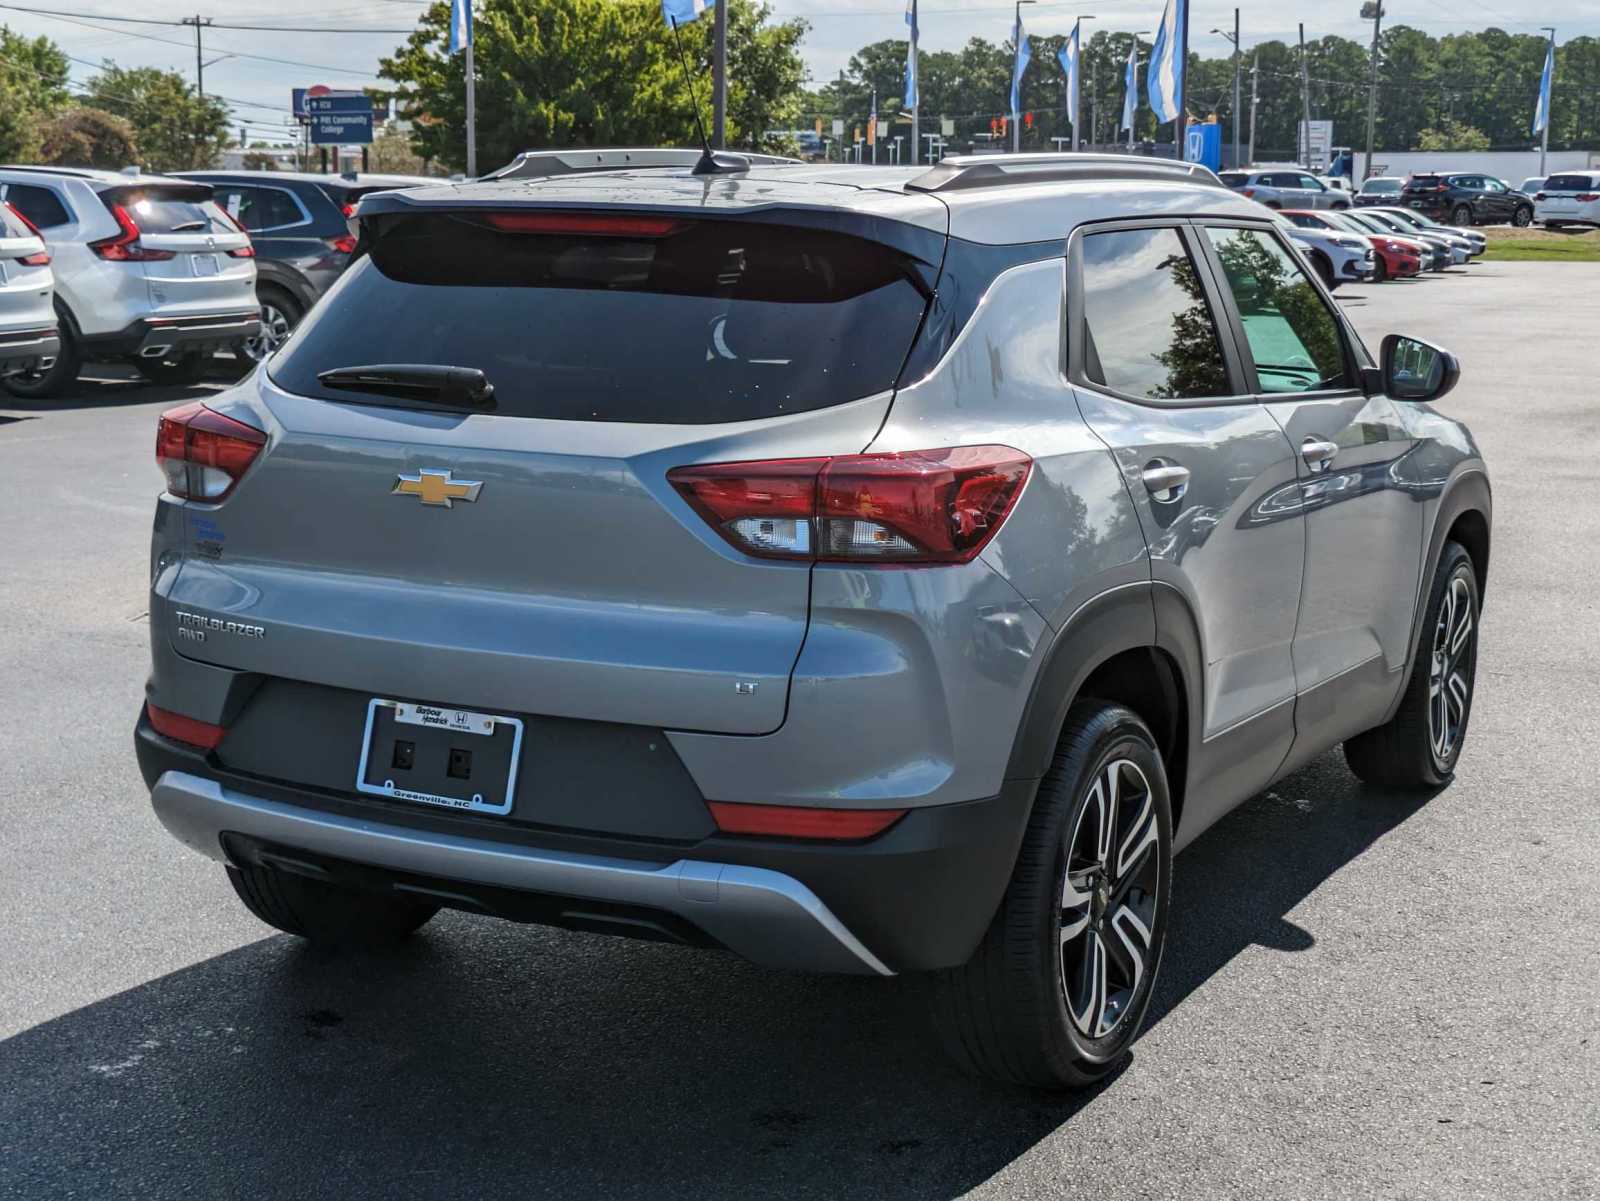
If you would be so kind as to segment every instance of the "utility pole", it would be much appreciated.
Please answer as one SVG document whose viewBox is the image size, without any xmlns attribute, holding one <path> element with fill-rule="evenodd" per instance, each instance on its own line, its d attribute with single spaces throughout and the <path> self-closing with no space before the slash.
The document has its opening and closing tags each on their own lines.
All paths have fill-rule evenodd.
<svg viewBox="0 0 1600 1201">
<path fill-rule="evenodd" d="M 1234 62 L 1234 85 L 1232 122 L 1233 130 L 1233 166 L 1236 170 L 1240 165 L 1241 70 L 1242 66 L 1241 49 L 1240 9 L 1236 7 L 1233 38 Z"/>
<path fill-rule="evenodd" d="M 1381 0 L 1368 0 L 1361 9 L 1362 19 L 1371 19 L 1373 23 L 1373 35 L 1371 53 L 1371 68 L 1369 88 L 1369 108 L 1367 121 L 1366 162 L 1362 178 L 1363 182 L 1372 176 L 1375 145 L 1375 115 L 1378 83 L 1380 22 L 1384 13 Z"/>
<path fill-rule="evenodd" d="M 1097 59 L 1091 62 L 1091 119 L 1089 125 L 1089 148 L 1092 153 L 1097 143 L 1098 125 L 1098 95 L 1097 72 Z"/>
<path fill-rule="evenodd" d="M 1014 9 L 1014 61 L 1013 68 L 1014 84 L 1017 95 L 1017 104 L 1010 114 L 1013 153 L 1020 152 L 1021 115 L 1021 80 L 1016 78 L 1016 66 L 1020 61 L 1020 55 L 1022 40 L 1025 35 L 1020 22 L 1020 9 L 1023 4 L 1035 4 L 1039 0 L 1015 0 Z"/>
<path fill-rule="evenodd" d="M 909 55 L 911 60 L 911 77 L 915 84 L 915 103 L 911 106 L 910 165 L 916 165 L 920 140 L 920 63 L 918 59 L 918 46 L 919 32 L 917 22 L 916 0 L 912 0 Z"/>
<path fill-rule="evenodd" d="M 714 149 L 726 149 L 727 71 L 727 3 L 714 4 L 713 51 L 713 127 L 712 138 Z"/>
<path fill-rule="evenodd" d="M 464 48 L 464 60 L 466 135 L 467 139 L 466 152 L 466 175 L 468 179 L 476 178 L 477 172 L 476 119 L 475 89 L 474 38 L 468 38 Z"/>
<path fill-rule="evenodd" d="M 1303 120 L 1303 150 L 1300 155 L 1304 160 L 1303 165 L 1309 170 L 1311 166 L 1311 158 L 1310 143 L 1311 139 L 1310 126 L 1311 115 L 1309 81 L 1304 35 L 1304 26 L 1302 21 L 1299 25 L 1299 41 Z"/>
<path fill-rule="evenodd" d="M 1248 148 L 1247 162 L 1255 162 L 1256 123 L 1258 100 L 1259 64 L 1259 51 L 1253 56 L 1252 75 L 1252 87 L 1250 109 L 1249 143 Z"/>
<path fill-rule="evenodd" d="M 202 27 L 212 24 L 212 18 L 203 18 L 197 14 L 192 18 L 183 18 L 180 24 L 193 26 L 195 31 L 196 75 L 197 96 L 204 99 L 203 78 L 203 70 Z"/>
<path fill-rule="evenodd" d="M 878 116 L 876 88 L 874 84 L 871 94 L 871 106 L 869 116 L 869 140 L 871 144 L 871 160 L 873 165 L 877 165 Z"/>
</svg>

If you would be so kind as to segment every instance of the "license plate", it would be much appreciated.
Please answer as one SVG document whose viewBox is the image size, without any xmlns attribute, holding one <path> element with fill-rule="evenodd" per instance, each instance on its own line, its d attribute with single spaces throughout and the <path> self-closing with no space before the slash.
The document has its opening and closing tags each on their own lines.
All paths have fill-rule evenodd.
<svg viewBox="0 0 1600 1201">
<path fill-rule="evenodd" d="M 220 269 L 218 256 L 214 254 L 195 254 L 190 256 L 192 274 L 197 277 L 215 276 L 219 273 Z"/>
<path fill-rule="evenodd" d="M 1420 201 L 1412 201 L 1409 206 L 1415 209 L 1420 209 L 1424 207 L 1424 202 Z"/>
<path fill-rule="evenodd" d="M 467 811 L 506 814 L 513 805 L 524 723 L 518 718 L 380 698 L 370 700 L 356 781 L 357 791 L 376 796 Z"/>
</svg>

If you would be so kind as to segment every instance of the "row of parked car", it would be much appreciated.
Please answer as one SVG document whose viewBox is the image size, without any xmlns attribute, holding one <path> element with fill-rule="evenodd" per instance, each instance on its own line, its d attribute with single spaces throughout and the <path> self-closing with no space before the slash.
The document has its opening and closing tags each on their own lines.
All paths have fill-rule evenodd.
<svg viewBox="0 0 1600 1201">
<path fill-rule="evenodd" d="M 151 382 L 180 385 L 198 380 L 217 351 L 230 350 L 248 364 L 271 354 L 349 262 L 357 246 L 347 221 L 358 198 L 369 192 L 429 182 L 411 176 L 331 176 L 270 172 L 200 172 L 176 176 L 93 170 L 0 166 L 0 382 L 9 393 L 23 398 L 49 398 L 65 392 L 88 360 L 128 361 Z"/>
<path fill-rule="evenodd" d="M 1484 252 L 1488 241 L 1466 221 L 1448 225 L 1441 219 L 1436 206 L 1410 202 L 1400 193 L 1389 197 L 1394 203 L 1378 204 L 1376 193 L 1352 194 L 1341 180 L 1319 178 L 1294 167 L 1268 165 L 1221 173 L 1221 182 L 1272 210 L 1290 238 L 1295 241 L 1330 290 L 1346 282 L 1405 278 L 1465 263 Z"/>
<path fill-rule="evenodd" d="M 1525 179 L 1518 188 L 1511 187 L 1505 180 L 1479 172 L 1440 172 L 1416 173 L 1407 178 L 1378 176 L 1367 179 L 1352 200 L 1355 207 L 1399 205 L 1457 226 L 1504 223 L 1523 228 L 1535 224 L 1555 229 L 1571 226 L 1600 227 L 1600 170 L 1581 170 Z"/>
</svg>

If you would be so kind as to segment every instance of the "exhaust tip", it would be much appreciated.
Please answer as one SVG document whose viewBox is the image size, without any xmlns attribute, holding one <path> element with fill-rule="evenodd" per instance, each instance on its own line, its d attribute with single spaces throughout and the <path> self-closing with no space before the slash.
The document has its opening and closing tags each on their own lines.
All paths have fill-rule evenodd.
<svg viewBox="0 0 1600 1201">
<path fill-rule="evenodd" d="M 171 344 L 165 345 L 150 346 L 142 348 L 138 355 L 143 358 L 159 358 L 164 357 L 171 351 Z"/>
</svg>

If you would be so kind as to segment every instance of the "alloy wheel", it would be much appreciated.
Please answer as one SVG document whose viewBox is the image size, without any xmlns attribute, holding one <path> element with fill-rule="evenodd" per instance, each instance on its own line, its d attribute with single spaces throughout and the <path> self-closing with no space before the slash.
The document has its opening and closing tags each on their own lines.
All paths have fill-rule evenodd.
<svg viewBox="0 0 1600 1201">
<path fill-rule="evenodd" d="M 1113 1034 L 1132 1010 L 1142 982 L 1151 970 L 1160 868 L 1157 819 L 1151 785 L 1143 770 L 1130 759 L 1113 759 L 1098 772 L 1067 839 L 1060 923 L 1060 970 L 1068 1014 L 1081 1035 L 1095 1041 Z"/>
<path fill-rule="evenodd" d="M 1529 226 L 1532 222 L 1533 217 L 1532 210 L 1525 207 L 1520 207 L 1513 213 L 1513 223 L 1516 227 L 1523 228 Z"/>
<path fill-rule="evenodd" d="M 292 331 L 292 326 L 287 314 L 269 301 L 261 305 L 260 331 L 258 335 L 245 341 L 244 348 L 246 355 L 255 362 L 260 362 L 269 357 L 286 341 Z"/>
<path fill-rule="evenodd" d="M 1473 681 L 1472 649 L 1475 627 L 1471 592 L 1465 579 L 1458 574 L 1451 581 L 1443 596 L 1433 641 L 1430 664 L 1428 717 L 1430 738 L 1435 761 L 1442 766 L 1448 765 L 1458 746 L 1467 715 Z"/>
</svg>

